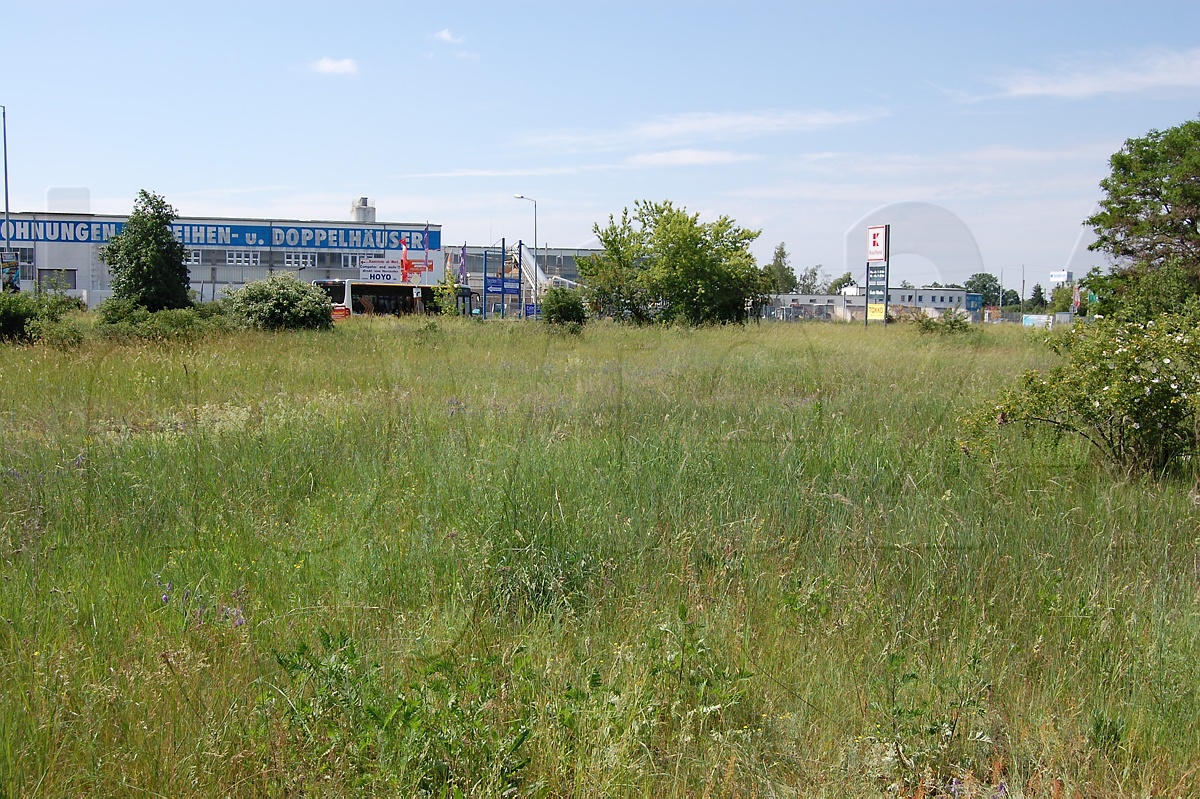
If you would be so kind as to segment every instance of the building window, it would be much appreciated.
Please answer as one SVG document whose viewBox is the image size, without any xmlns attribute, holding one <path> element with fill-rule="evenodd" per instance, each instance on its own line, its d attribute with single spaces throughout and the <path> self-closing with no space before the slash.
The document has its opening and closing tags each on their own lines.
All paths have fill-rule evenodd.
<svg viewBox="0 0 1200 799">
<path fill-rule="evenodd" d="M 186 257 L 184 262 L 188 267 L 199 266 L 202 264 L 201 255 L 202 251 L 197 249 L 190 249 L 186 251 Z"/>
<path fill-rule="evenodd" d="M 384 259 L 384 253 L 342 253 L 342 268 L 359 268 L 362 260 L 367 259 Z"/>
<path fill-rule="evenodd" d="M 917 298 L 917 302 L 923 302 L 923 295 L 918 295 Z"/>
<path fill-rule="evenodd" d="M 309 252 L 285 251 L 284 256 L 284 264 L 285 268 L 294 269 L 300 269 L 314 267 L 316 266 L 316 254 Z"/>
<path fill-rule="evenodd" d="M 44 290 L 54 290 L 58 291 L 75 290 L 77 286 L 76 278 L 77 274 L 76 270 L 70 269 L 38 269 L 38 283 L 40 288 Z"/>
<path fill-rule="evenodd" d="M 226 252 L 226 265 L 231 266 L 259 266 L 260 254 L 256 251 L 230 250 Z"/>
</svg>

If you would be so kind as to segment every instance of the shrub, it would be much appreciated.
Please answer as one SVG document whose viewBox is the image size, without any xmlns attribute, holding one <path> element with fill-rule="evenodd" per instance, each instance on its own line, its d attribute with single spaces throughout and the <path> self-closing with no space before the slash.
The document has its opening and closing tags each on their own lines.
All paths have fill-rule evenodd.
<svg viewBox="0 0 1200 799">
<path fill-rule="evenodd" d="M 38 338 L 38 326 L 34 323 L 56 323 L 70 311 L 86 309 L 82 301 L 57 292 L 39 292 L 35 293 L 0 293 L 0 340 L 29 341 Z"/>
<path fill-rule="evenodd" d="M 8 341 L 12 340 L 23 341 L 28 340 L 29 336 L 26 330 L 27 323 L 37 317 L 37 306 L 31 295 L 24 293 L 0 293 L 0 339 Z"/>
<path fill-rule="evenodd" d="M 206 303 L 186 308 L 160 310 L 152 313 L 132 300 L 114 297 L 103 302 L 96 308 L 101 320 L 95 331 L 105 338 L 118 341 L 129 340 L 163 341 L 196 339 L 214 332 L 221 332 L 238 327 L 231 314 L 229 304 L 225 301 Z"/>
<path fill-rule="evenodd" d="M 281 272 L 262 280 L 250 283 L 230 295 L 230 302 L 235 314 L 241 317 L 249 326 L 268 330 L 291 329 L 328 329 L 332 327 L 332 308 L 329 298 L 320 288 L 301 281 L 291 273 Z"/>
<path fill-rule="evenodd" d="M 60 350 L 72 350 L 82 345 L 86 337 L 85 327 L 77 317 L 66 317 L 60 319 L 36 318 L 29 321 L 26 329 L 30 338 Z"/>
<path fill-rule="evenodd" d="M 1059 435 L 1070 433 L 1082 436 L 1113 462 L 1135 471 L 1161 471 L 1178 464 L 1198 450 L 1197 410 L 1200 405 L 1200 329 L 1193 317 L 1165 315 L 1145 323 L 1102 320 L 1090 325 L 1078 324 L 1067 333 L 1047 340 L 1051 347 L 1063 356 L 1066 362 L 1044 374 L 1035 370 L 1026 373 L 1018 386 L 1003 394 L 998 403 L 965 420 L 977 432 L 993 424 L 1004 425 L 1015 422 L 1049 426 Z"/>
<path fill-rule="evenodd" d="M 930 333 L 951 334 L 969 332 L 972 328 L 969 318 L 966 314 L 956 309 L 947 309 L 938 318 L 931 317 L 922 310 L 912 314 L 912 321 L 917 325 L 919 332 L 926 334 Z"/>
<path fill-rule="evenodd" d="M 586 313 L 583 301 L 579 292 L 564 287 L 556 286 L 547 290 L 542 297 L 542 317 L 548 324 L 568 326 L 581 326 L 586 323 Z"/>
</svg>

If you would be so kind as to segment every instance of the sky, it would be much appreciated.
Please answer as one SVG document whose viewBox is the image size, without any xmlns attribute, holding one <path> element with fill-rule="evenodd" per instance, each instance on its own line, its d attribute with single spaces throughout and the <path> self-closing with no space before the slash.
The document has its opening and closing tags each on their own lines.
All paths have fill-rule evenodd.
<svg viewBox="0 0 1200 799">
<path fill-rule="evenodd" d="M 445 244 L 533 240 L 535 219 L 542 247 L 596 246 L 593 228 L 640 200 L 669 200 L 710 222 L 723 215 L 761 233 L 752 250 L 763 264 L 783 242 L 794 270 L 818 264 L 830 276 L 864 267 L 856 226 L 892 220 L 894 250 L 892 283 L 959 282 L 983 266 L 1010 287 L 1047 281 L 1050 271 L 1104 264 L 1082 223 L 1095 209 L 1110 157 L 1128 139 L 1194 119 L 1200 111 L 1200 3 L 1191 2 L 773 2 L 372 2 L 165 2 L 0 0 L 0 104 L 6 107 L 10 209 L 44 211 L 50 187 L 87 187 L 94 213 L 128 213 L 139 188 L 163 194 L 182 216 L 348 220 L 353 200 L 369 196 L 381 221 L 441 224 Z M 960 222 L 977 244 L 978 258 L 947 256 L 901 212 L 889 220 L 885 206 L 908 211 L 931 206 Z"/>
</svg>

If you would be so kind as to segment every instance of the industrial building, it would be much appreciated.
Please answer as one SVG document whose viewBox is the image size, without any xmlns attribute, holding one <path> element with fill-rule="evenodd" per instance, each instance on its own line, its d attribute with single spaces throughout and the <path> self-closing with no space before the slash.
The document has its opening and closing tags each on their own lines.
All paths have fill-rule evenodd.
<svg viewBox="0 0 1200 799">
<path fill-rule="evenodd" d="M 794 321 L 810 319 L 847 322 L 864 320 L 866 312 L 866 295 L 860 287 L 852 286 L 842 293 L 827 295 L 782 294 L 773 296 L 771 305 L 765 309 L 765 316 L 784 321 Z M 932 287 L 888 287 L 888 316 L 894 320 L 920 313 L 935 318 L 951 310 L 962 312 L 973 322 L 982 322 L 982 295 L 969 292 L 960 288 Z"/>
<path fill-rule="evenodd" d="M 172 226 L 176 238 L 185 245 L 191 287 L 200 299 L 209 300 L 277 271 L 291 271 L 304 281 L 355 278 L 368 274 L 403 285 L 430 286 L 442 280 L 441 226 L 425 222 L 379 223 L 368 198 L 359 198 L 351 207 L 350 221 L 196 217 L 178 217 Z M 20 288 L 25 291 L 52 286 L 93 306 L 111 296 L 111 275 L 100 254 L 102 246 L 123 229 L 126 216 L 77 213 L 20 212 L 10 214 L 6 232 L 0 219 L 0 247 L 7 231 L 7 243 L 18 255 Z"/>
</svg>

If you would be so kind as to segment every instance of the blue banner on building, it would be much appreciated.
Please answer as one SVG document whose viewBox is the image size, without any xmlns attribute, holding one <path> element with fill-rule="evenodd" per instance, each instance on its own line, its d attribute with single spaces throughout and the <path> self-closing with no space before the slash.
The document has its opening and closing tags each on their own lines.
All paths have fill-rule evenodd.
<svg viewBox="0 0 1200 799">
<path fill-rule="evenodd" d="M 383 225 L 371 226 L 347 226 L 299 223 L 232 224 L 204 221 L 180 221 L 171 226 L 176 239 L 187 246 L 208 246 L 243 249 L 264 248 L 367 251 L 399 251 L 406 247 L 413 251 L 440 250 L 441 231 Z M 8 226 L 9 240 L 18 244 L 39 242 L 104 244 L 123 230 L 124 221 L 58 220 L 11 220 Z"/>
</svg>

